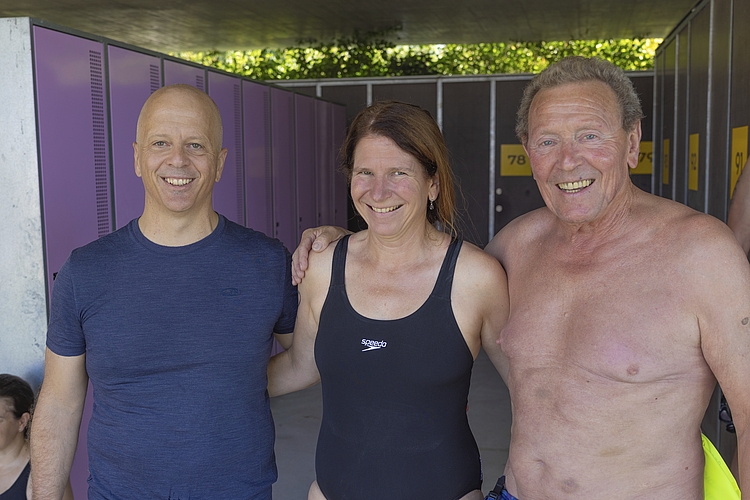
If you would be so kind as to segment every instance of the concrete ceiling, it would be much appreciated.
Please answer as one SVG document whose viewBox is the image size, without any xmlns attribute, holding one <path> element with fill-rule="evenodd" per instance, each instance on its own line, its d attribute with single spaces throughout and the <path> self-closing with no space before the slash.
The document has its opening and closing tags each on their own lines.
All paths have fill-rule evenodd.
<svg viewBox="0 0 750 500">
<path fill-rule="evenodd" d="M 650 37 L 663 38 L 689 13 L 697 0 L 324 0 L 0 0 L 0 17 L 26 16 L 161 52 L 188 50 L 274 48 L 296 45 L 300 39 L 331 40 L 336 37 L 386 29 L 395 29 L 391 41 L 402 44 L 461 43 Z"/>
</svg>

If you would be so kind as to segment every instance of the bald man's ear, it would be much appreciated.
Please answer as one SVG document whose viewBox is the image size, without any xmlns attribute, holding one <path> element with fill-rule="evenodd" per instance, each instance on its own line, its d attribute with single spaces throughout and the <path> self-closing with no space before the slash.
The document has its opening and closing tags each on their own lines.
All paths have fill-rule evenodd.
<svg viewBox="0 0 750 500">
<path fill-rule="evenodd" d="M 219 182 L 220 179 L 223 172 L 226 157 L 228 153 L 227 148 L 222 148 L 218 156 L 217 161 L 217 168 L 216 173 L 215 182 Z"/>
<path fill-rule="evenodd" d="M 134 168 L 136 176 L 140 177 L 142 176 L 139 161 L 138 147 L 138 143 L 134 141 L 133 145 L 134 153 Z"/>
</svg>

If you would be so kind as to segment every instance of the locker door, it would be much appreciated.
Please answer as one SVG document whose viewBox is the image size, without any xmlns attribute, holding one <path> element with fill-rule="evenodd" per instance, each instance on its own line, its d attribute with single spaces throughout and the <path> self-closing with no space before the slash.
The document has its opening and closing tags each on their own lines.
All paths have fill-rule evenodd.
<svg viewBox="0 0 750 500">
<path fill-rule="evenodd" d="M 332 138 L 333 142 L 332 153 L 332 162 L 334 166 L 333 177 L 333 192 L 334 224 L 342 227 L 346 227 L 349 219 L 348 212 L 348 198 L 349 194 L 348 181 L 342 172 L 335 167 L 338 161 L 338 152 L 345 139 L 347 125 L 346 108 L 340 105 L 333 105 L 332 112 Z"/>
<path fill-rule="evenodd" d="M 34 27 L 36 82 L 43 206 L 46 238 L 45 244 L 48 278 L 50 289 L 55 275 L 72 250 L 111 232 L 109 173 L 103 65 L 103 44 L 39 27 Z"/>
<path fill-rule="evenodd" d="M 325 101 L 316 101 L 316 165 L 317 177 L 316 181 L 317 197 L 317 225 L 331 225 L 334 221 L 332 204 L 333 198 L 333 177 L 336 171 L 336 165 L 334 161 L 332 131 L 332 112 L 333 104 Z"/>
<path fill-rule="evenodd" d="M 463 224 L 459 230 L 465 239 L 482 247 L 488 243 L 489 221 L 490 105 L 490 81 L 470 82 L 447 82 L 443 83 L 443 132 L 446 144 L 451 154 L 451 165 L 456 178 L 460 180 L 460 185 L 464 200 L 461 200 L 461 193 L 458 193 L 459 214 Z"/>
<path fill-rule="evenodd" d="M 688 94 L 689 76 L 688 72 L 689 54 L 689 25 L 684 27 L 677 36 L 675 109 L 676 113 L 675 117 L 674 174 L 674 200 L 682 203 L 686 203 L 688 180 L 689 143 L 687 123 L 688 117 Z"/>
<path fill-rule="evenodd" d="M 727 188 L 729 176 L 729 150 L 727 146 L 729 138 L 729 88 L 731 72 L 731 32 L 732 6 L 729 0 L 713 2 L 711 17 L 711 59 L 709 109 L 710 150 L 707 157 L 708 179 L 708 186 L 706 204 L 706 212 L 722 220 L 726 220 L 728 196 Z"/>
<path fill-rule="evenodd" d="M 111 226 L 106 104 L 105 105 L 104 50 L 101 43 L 35 26 L 33 31 L 36 78 L 37 106 L 47 273 L 50 291 L 54 277 L 72 250 L 110 232 Z M 80 429 L 78 446 L 70 474 L 74 495 L 80 498 L 86 498 L 88 471 L 87 444 L 86 433 L 92 407 L 90 385 Z"/>
<path fill-rule="evenodd" d="M 495 234 L 515 218 L 545 205 L 532 174 L 529 161 L 515 132 L 516 114 L 525 88 L 529 81 L 530 80 L 504 80 L 496 81 L 496 159 L 494 223 Z"/>
<path fill-rule="evenodd" d="M 304 230 L 317 225 L 316 160 L 316 119 L 315 112 L 316 104 L 313 98 L 299 94 L 295 94 L 295 133 L 297 201 L 297 241 Z"/>
<path fill-rule="evenodd" d="M 243 110 L 245 165 L 246 219 L 248 227 L 264 233 L 268 236 L 273 237 L 273 211 L 271 145 L 270 87 L 249 81 L 242 81 L 243 95 Z"/>
<path fill-rule="evenodd" d="M 283 242 L 288 249 L 294 249 L 297 243 L 296 238 L 297 224 L 295 220 L 296 216 L 294 162 L 294 94 L 278 88 L 271 88 L 272 132 L 271 136 L 272 152 L 274 226 L 274 236 Z"/>
<path fill-rule="evenodd" d="M 675 163 L 677 143 L 675 122 L 676 112 L 675 108 L 676 98 L 676 56 L 676 40 L 672 39 L 667 44 L 663 52 L 664 56 L 661 81 L 662 85 L 663 107 L 662 130 L 661 136 L 662 146 L 662 171 L 661 180 L 662 184 L 661 193 L 662 197 L 674 200 L 675 172 Z"/>
<path fill-rule="evenodd" d="M 655 195 L 662 196 L 662 182 L 664 165 L 663 126 L 665 112 L 664 103 L 664 66 L 665 56 L 663 51 L 656 52 L 654 63 L 654 103 L 653 110 L 654 116 L 653 127 L 653 179 L 652 183 Z"/>
<path fill-rule="evenodd" d="M 203 91 L 206 91 L 205 78 L 205 69 L 196 67 L 170 60 L 164 60 L 164 86 L 179 83 L 191 85 Z"/>
<path fill-rule="evenodd" d="M 231 220 L 241 225 L 245 224 L 244 188 L 242 134 L 242 108 L 241 79 L 209 71 L 209 94 L 216 103 L 221 113 L 223 128 L 223 145 L 228 151 L 220 181 L 214 186 L 213 199 L 213 206 L 216 211 Z"/>
<path fill-rule="evenodd" d="M 693 209 L 704 212 L 706 207 L 706 191 L 707 165 L 706 160 L 708 124 L 708 86 L 710 66 L 709 54 L 710 40 L 710 8 L 705 7 L 690 21 L 690 38 L 687 99 L 688 113 L 688 121 L 687 194 L 685 203 Z"/>
<path fill-rule="evenodd" d="M 144 207 L 144 188 L 141 180 L 134 172 L 133 143 L 136 138 L 136 125 L 141 108 L 150 95 L 161 87 L 161 66 L 159 58 L 114 46 L 108 46 L 109 60 L 110 118 L 112 137 L 112 168 L 114 203 L 115 225 L 117 229 L 127 225 L 129 221 L 141 215 Z"/>
</svg>

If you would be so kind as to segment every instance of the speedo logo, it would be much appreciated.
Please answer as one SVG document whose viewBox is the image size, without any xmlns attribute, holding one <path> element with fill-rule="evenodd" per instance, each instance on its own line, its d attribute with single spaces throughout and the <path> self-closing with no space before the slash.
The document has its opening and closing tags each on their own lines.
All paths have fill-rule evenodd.
<svg viewBox="0 0 750 500">
<path fill-rule="evenodd" d="M 387 341 L 376 341 L 362 338 L 361 343 L 363 345 L 367 347 L 361 351 L 363 352 L 387 347 Z"/>
</svg>

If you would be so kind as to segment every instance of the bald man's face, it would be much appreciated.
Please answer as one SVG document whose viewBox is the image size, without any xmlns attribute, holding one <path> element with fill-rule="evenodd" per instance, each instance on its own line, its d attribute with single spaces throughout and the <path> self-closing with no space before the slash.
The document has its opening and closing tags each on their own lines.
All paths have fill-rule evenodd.
<svg viewBox="0 0 750 500">
<path fill-rule="evenodd" d="M 134 145 L 135 167 L 136 175 L 142 178 L 146 194 L 146 204 L 144 213 L 148 212 L 154 215 L 200 217 L 212 212 L 212 194 L 214 183 L 219 181 L 223 168 L 227 150 L 220 147 L 220 118 L 205 97 L 182 90 L 174 90 L 154 95 L 146 104 L 139 120 L 137 141 Z"/>
</svg>

